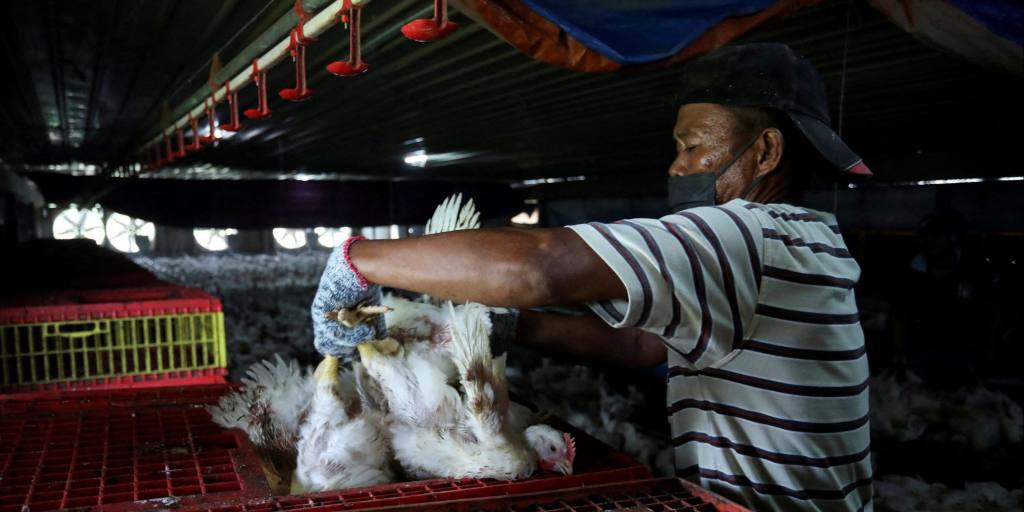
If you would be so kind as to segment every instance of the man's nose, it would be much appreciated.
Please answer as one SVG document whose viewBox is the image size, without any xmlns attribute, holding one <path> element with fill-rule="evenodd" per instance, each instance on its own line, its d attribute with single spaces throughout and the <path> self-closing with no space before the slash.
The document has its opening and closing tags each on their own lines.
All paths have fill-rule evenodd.
<svg viewBox="0 0 1024 512">
<path fill-rule="evenodd" d="M 668 172 L 669 176 L 682 176 L 686 174 L 686 167 L 683 162 L 681 158 L 677 156 L 670 165 Z"/>
</svg>

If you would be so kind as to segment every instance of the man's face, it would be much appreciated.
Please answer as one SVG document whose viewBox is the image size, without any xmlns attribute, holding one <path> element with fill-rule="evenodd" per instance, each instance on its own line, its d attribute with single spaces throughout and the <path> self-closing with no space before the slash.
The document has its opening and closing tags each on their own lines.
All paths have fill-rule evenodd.
<svg viewBox="0 0 1024 512">
<path fill-rule="evenodd" d="M 729 110 L 718 104 L 702 103 L 696 103 L 680 106 L 673 134 L 677 150 L 677 156 L 670 166 L 668 172 L 670 176 L 682 176 L 707 172 L 718 172 L 748 140 L 738 140 L 735 118 Z M 753 151 L 749 151 L 734 163 L 728 171 L 718 178 L 716 185 L 716 199 L 718 203 L 723 203 L 738 197 L 754 177 Z"/>
</svg>

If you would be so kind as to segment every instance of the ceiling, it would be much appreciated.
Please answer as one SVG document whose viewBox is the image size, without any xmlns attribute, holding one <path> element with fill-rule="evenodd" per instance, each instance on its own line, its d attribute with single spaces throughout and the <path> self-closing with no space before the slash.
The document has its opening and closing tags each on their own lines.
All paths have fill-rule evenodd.
<svg viewBox="0 0 1024 512">
<path fill-rule="evenodd" d="M 431 1 L 374 1 L 363 11 L 364 56 L 372 68 L 364 75 L 347 79 L 329 75 L 323 67 L 347 54 L 346 31 L 333 27 L 309 48 L 311 101 L 295 104 L 279 100 L 273 91 L 291 86 L 293 70 L 287 59 L 269 72 L 273 118 L 248 122 L 243 132 L 189 158 L 179 168 L 186 172 L 195 166 L 241 168 L 256 176 L 295 173 L 369 177 L 499 181 L 575 176 L 593 177 L 661 176 L 672 157 L 671 129 L 678 68 L 585 76 L 531 60 L 458 11 L 452 16 L 462 27 L 447 39 L 426 45 L 407 41 L 398 30 L 403 23 L 431 12 Z M 101 165 L 135 153 L 160 127 L 161 105 L 174 109 L 206 84 L 210 55 L 217 50 L 227 63 L 292 8 L 291 0 L 44 0 L 3 3 L 0 22 L 7 91 L 0 100 L 0 160 L 12 167 L 80 161 Z M 945 177 L 1020 175 L 1013 153 L 1021 128 L 1008 128 L 1008 114 L 1021 115 L 1021 77 L 981 68 L 916 40 L 862 2 L 824 2 L 756 30 L 742 39 L 784 41 L 808 57 L 826 77 L 834 123 L 883 181 Z M 425 167 L 407 166 L 403 157 L 418 150 L 432 156 Z M 255 88 L 249 85 L 239 93 L 243 106 L 255 103 Z"/>
</svg>

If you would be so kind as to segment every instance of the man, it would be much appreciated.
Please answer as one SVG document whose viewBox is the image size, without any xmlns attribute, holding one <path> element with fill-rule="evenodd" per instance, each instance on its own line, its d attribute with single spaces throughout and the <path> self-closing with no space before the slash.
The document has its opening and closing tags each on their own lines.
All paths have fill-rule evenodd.
<svg viewBox="0 0 1024 512">
<path fill-rule="evenodd" d="M 375 325 L 349 329 L 321 320 L 327 310 L 375 299 L 380 284 L 456 300 L 520 308 L 586 304 L 612 331 L 593 318 L 562 318 L 523 312 L 519 335 L 537 346 L 637 366 L 669 361 L 668 406 L 678 474 L 758 510 L 871 510 L 871 497 L 866 356 L 852 287 L 860 276 L 832 216 L 784 204 L 819 160 L 843 173 L 871 173 L 830 128 L 823 82 L 809 63 L 782 44 L 753 44 L 725 48 L 687 64 L 675 131 L 677 157 L 668 170 L 672 214 L 660 219 L 634 219 L 611 224 L 592 223 L 555 229 L 485 229 L 390 241 L 351 241 L 331 257 L 312 308 L 318 349 L 329 352 L 372 336 Z"/>
</svg>

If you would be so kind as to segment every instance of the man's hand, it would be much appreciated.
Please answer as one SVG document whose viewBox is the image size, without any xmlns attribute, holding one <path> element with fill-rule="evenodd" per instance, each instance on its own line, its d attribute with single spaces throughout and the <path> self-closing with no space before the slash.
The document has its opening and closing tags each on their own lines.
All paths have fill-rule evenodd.
<svg viewBox="0 0 1024 512">
<path fill-rule="evenodd" d="M 311 308 L 315 347 L 321 354 L 339 357 L 347 355 L 352 347 L 369 339 L 376 339 L 386 336 L 386 329 L 383 315 L 375 315 L 364 322 L 349 326 L 340 323 L 337 314 L 331 314 L 340 310 L 352 310 L 361 306 L 381 304 L 381 290 L 379 285 L 370 283 L 365 278 L 355 267 L 348 256 L 350 246 L 363 237 L 353 237 L 331 252 Z"/>
</svg>

